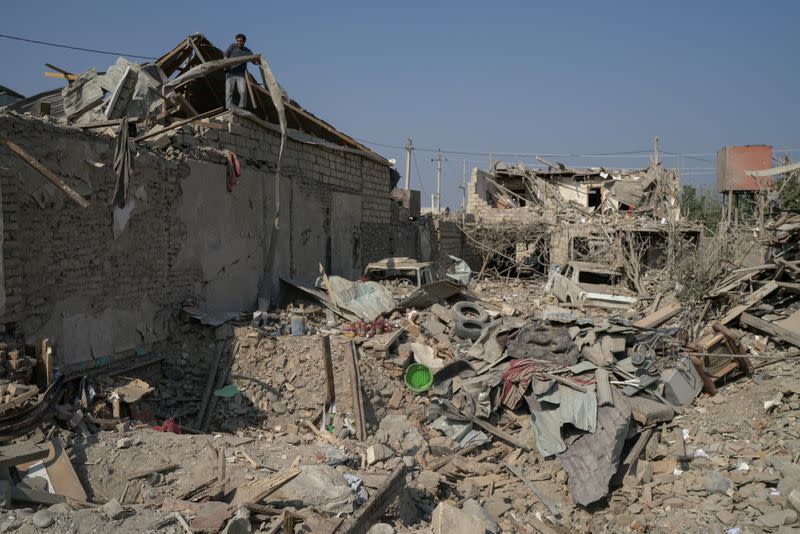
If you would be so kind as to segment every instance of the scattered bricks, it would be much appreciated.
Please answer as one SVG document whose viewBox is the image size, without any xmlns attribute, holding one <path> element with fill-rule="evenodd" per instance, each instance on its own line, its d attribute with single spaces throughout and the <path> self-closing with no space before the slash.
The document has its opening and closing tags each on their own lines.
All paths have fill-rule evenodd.
<svg viewBox="0 0 800 534">
<path fill-rule="evenodd" d="M 486 530 L 485 525 L 470 514 L 462 510 L 457 508 L 448 502 L 440 502 L 434 510 L 431 519 L 432 534 L 445 534 L 453 532 L 457 532 L 460 534 L 484 534 Z"/>
<path fill-rule="evenodd" d="M 452 312 L 447 308 L 438 303 L 433 304 L 429 310 L 440 320 L 444 323 L 449 323 L 453 321 Z"/>
<path fill-rule="evenodd" d="M 394 456 L 393 450 L 387 446 L 382 444 L 376 444 L 367 448 L 366 453 L 366 461 L 368 465 L 372 465 L 376 463 L 390 458 Z"/>
<path fill-rule="evenodd" d="M 388 407 L 393 410 L 399 409 L 402 404 L 404 397 L 403 389 L 396 389 L 393 393 L 388 402 Z"/>
<path fill-rule="evenodd" d="M 418 325 L 417 325 L 407 318 L 403 318 L 400 322 L 400 326 L 408 332 L 411 336 L 415 337 L 420 335 L 421 331 Z"/>
<path fill-rule="evenodd" d="M 431 336 L 435 336 L 444 333 L 446 328 L 440 321 L 433 319 L 426 321 L 421 325 Z"/>
<path fill-rule="evenodd" d="M 411 343 L 403 343 L 398 346 L 398 355 L 400 359 L 408 359 L 412 357 L 413 352 L 411 347 Z"/>
</svg>

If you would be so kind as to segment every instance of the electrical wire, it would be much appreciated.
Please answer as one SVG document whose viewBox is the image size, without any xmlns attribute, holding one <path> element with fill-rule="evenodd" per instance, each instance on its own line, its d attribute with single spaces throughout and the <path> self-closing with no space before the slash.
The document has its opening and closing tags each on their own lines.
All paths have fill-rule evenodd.
<svg viewBox="0 0 800 534">
<path fill-rule="evenodd" d="M 107 51 L 80 47 L 31 39 L 3 34 L 0 34 L 0 37 L 8 39 L 54 47 L 99 54 L 118 56 L 123 56 L 140 59 L 153 60 L 158 59 L 154 57 L 119 52 Z"/>
<path fill-rule="evenodd" d="M 456 150 L 421 147 L 412 147 L 413 151 L 427 152 L 434 153 L 439 151 L 447 155 L 459 155 L 491 157 L 497 156 L 504 157 L 533 158 L 539 157 L 560 158 L 639 158 L 648 157 L 653 153 L 652 149 L 614 152 L 584 153 L 538 153 L 492 152 L 475 152 L 463 150 Z M 672 152 L 661 149 L 660 153 L 665 157 L 685 158 L 708 163 L 715 163 L 715 161 L 698 156 L 716 156 L 716 153 L 690 153 L 686 154 Z M 392 149 L 405 150 L 407 146 L 394 145 L 355 138 L 359 142 L 370 145 Z M 773 149 L 782 152 L 800 152 L 800 148 L 777 147 Z"/>
</svg>

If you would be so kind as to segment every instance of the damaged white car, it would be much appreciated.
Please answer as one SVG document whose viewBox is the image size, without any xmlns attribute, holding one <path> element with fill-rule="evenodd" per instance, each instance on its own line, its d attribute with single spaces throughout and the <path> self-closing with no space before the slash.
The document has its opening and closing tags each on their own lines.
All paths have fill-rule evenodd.
<svg viewBox="0 0 800 534">
<path fill-rule="evenodd" d="M 563 266 L 560 270 L 552 269 L 545 289 L 555 296 L 562 302 L 582 307 L 599 307 L 613 309 L 628 309 L 636 303 L 637 298 L 624 284 L 624 273 L 620 270 L 603 265 L 586 262 L 572 261 Z"/>
</svg>

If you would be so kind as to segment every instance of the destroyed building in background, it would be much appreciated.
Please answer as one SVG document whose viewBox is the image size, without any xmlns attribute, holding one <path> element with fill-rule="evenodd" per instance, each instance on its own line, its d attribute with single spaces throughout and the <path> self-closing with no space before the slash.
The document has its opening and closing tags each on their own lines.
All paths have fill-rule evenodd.
<svg viewBox="0 0 800 534">
<path fill-rule="evenodd" d="M 466 215 L 463 227 L 474 248 L 480 251 L 483 261 L 482 269 L 493 267 L 503 274 L 520 271 L 537 271 L 545 274 L 550 266 L 563 266 L 570 261 L 592 262 L 612 267 L 621 266 L 622 252 L 627 244 L 636 243 L 646 267 L 664 267 L 664 245 L 668 231 L 680 233 L 685 239 L 697 242 L 701 233 L 698 224 L 681 219 L 677 173 L 656 162 L 646 169 L 630 170 L 614 170 L 598 168 L 577 169 L 546 161 L 543 168 L 497 162 L 489 172 L 474 168 L 468 188 Z"/>
</svg>

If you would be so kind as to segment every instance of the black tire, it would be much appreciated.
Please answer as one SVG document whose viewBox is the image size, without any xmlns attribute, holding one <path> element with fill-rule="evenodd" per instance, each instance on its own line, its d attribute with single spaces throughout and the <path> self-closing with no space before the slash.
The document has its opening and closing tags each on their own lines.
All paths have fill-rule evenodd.
<svg viewBox="0 0 800 534">
<path fill-rule="evenodd" d="M 472 321 L 480 323 L 486 323 L 489 318 L 488 313 L 480 306 L 474 303 L 467 301 L 460 301 L 453 306 L 452 311 L 457 321 Z"/>
<path fill-rule="evenodd" d="M 455 324 L 455 334 L 462 339 L 477 340 L 483 331 L 484 324 L 474 320 L 458 320 Z"/>
</svg>

